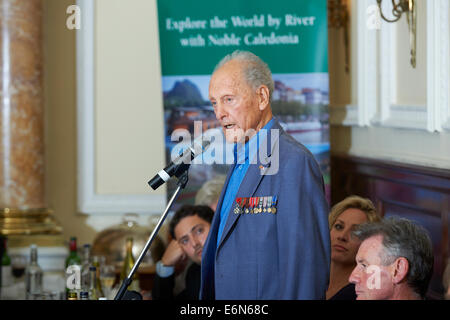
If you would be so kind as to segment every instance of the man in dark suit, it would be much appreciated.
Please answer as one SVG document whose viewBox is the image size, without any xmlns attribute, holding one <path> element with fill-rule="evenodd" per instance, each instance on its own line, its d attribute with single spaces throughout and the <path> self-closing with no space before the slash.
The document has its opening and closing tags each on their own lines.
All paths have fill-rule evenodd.
<svg viewBox="0 0 450 320">
<path fill-rule="evenodd" d="M 210 207 L 200 205 L 196 206 L 188 205 L 183 205 L 174 215 L 169 226 L 169 231 L 172 239 L 160 261 L 157 262 L 156 271 L 152 292 L 152 300 L 198 300 L 200 284 L 200 268 L 203 246 L 210 228 L 210 224 L 214 213 Z M 189 259 L 191 263 L 187 270 L 185 280 L 185 288 L 181 293 L 174 295 L 176 266 L 185 266 L 185 264 Z"/>
<path fill-rule="evenodd" d="M 260 58 L 249 52 L 236 51 L 222 60 L 217 66 L 210 81 L 209 96 L 217 118 L 220 122 L 227 142 L 234 143 L 234 163 L 229 170 L 204 248 L 202 260 L 202 281 L 200 293 L 200 299 L 324 299 L 328 285 L 330 261 L 330 243 L 327 217 L 329 210 L 324 193 L 324 184 L 320 169 L 312 154 L 302 145 L 285 132 L 272 114 L 270 103 L 274 85 L 270 70 Z"/>
</svg>

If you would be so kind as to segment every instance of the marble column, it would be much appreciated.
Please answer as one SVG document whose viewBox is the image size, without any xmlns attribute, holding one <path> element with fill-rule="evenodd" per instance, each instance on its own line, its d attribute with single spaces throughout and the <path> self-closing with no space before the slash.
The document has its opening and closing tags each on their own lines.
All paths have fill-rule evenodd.
<svg viewBox="0 0 450 320">
<path fill-rule="evenodd" d="M 0 232 L 4 234 L 20 234 L 61 233 L 60 229 L 52 218 L 45 201 L 44 148 L 43 51 L 42 0 L 0 0 L 0 182 Z"/>
</svg>

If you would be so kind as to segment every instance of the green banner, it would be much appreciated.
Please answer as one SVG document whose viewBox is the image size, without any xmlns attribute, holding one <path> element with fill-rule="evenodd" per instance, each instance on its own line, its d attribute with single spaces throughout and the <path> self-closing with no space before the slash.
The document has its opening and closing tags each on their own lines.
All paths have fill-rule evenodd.
<svg viewBox="0 0 450 320">
<path fill-rule="evenodd" d="M 250 51 L 261 57 L 269 66 L 273 73 L 295 73 L 328 72 L 327 39 L 327 0 L 294 1 L 290 0 L 271 1 L 267 0 L 230 0 L 222 2 L 212 1 L 158 0 L 158 6 L 162 69 L 163 76 L 174 75 L 210 75 L 215 64 L 225 55 L 237 49 Z"/>
<path fill-rule="evenodd" d="M 183 145 L 176 137 L 193 137 L 200 127 L 203 132 L 222 134 L 222 130 L 210 103 L 208 90 L 210 77 L 216 64 L 226 55 L 238 49 L 252 52 L 262 58 L 269 66 L 272 72 L 274 83 L 271 107 L 273 113 L 286 132 L 303 144 L 312 152 L 322 169 L 328 193 L 329 193 L 329 127 L 328 106 L 329 102 L 327 0 L 280 0 L 276 1 L 262 0 L 230 0 L 223 2 L 204 0 L 158 0 L 158 12 L 160 39 L 166 139 L 166 151 L 167 161 L 171 161 L 171 155 L 178 154 L 180 150 L 190 145 L 187 139 Z M 197 192 L 204 182 L 227 172 L 229 166 L 223 162 L 216 162 L 212 165 L 194 163 L 190 168 L 190 179 L 186 190 L 180 197 L 178 203 L 192 203 Z M 168 195 L 172 194 L 176 187 L 174 180 L 168 180 Z M 224 142 L 223 154 L 232 154 L 232 146 Z M 216 159 L 221 159 L 222 155 L 216 155 Z"/>
</svg>

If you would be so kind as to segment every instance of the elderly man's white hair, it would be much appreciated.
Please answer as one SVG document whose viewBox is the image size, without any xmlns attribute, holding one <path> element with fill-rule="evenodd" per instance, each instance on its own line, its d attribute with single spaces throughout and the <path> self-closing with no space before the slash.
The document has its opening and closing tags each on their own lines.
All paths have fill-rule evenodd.
<svg viewBox="0 0 450 320">
<path fill-rule="evenodd" d="M 274 90 L 274 82 L 272 78 L 272 74 L 267 64 L 263 60 L 251 52 L 247 51 L 236 50 L 230 54 L 224 57 L 215 67 L 214 72 L 216 71 L 228 62 L 232 60 L 244 61 L 246 65 L 243 71 L 245 79 L 250 86 L 256 90 L 260 85 L 264 85 L 268 87 L 270 96 L 270 100 L 272 100 L 272 94 Z"/>
</svg>

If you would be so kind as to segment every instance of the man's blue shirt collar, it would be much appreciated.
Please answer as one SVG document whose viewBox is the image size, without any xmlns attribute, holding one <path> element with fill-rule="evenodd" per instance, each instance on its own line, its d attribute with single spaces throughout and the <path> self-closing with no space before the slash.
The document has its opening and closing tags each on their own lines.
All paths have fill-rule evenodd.
<svg viewBox="0 0 450 320">
<path fill-rule="evenodd" d="M 270 121 L 251 138 L 243 145 L 239 143 L 234 143 L 234 155 L 235 163 L 239 164 L 250 163 L 249 159 L 253 159 L 259 149 L 258 141 L 260 134 L 261 130 L 270 130 L 275 122 L 273 116 Z"/>
</svg>

